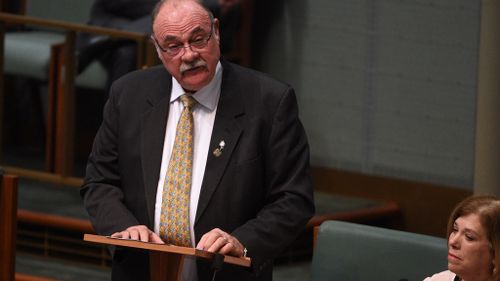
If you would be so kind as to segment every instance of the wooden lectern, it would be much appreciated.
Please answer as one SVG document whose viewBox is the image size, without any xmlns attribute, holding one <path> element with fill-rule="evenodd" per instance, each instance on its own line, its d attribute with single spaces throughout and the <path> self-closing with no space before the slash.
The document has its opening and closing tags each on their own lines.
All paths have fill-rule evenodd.
<svg viewBox="0 0 500 281">
<path fill-rule="evenodd" d="M 193 256 L 197 258 L 202 258 L 212 260 L 215 256 L 215 254 L 202 250 L 199 250 L 194 248 L 182 247 L 164 244 L 148 243 L 134 240 L 111 238 L 107 236 L 103 236 L 88 234 L 84 234 L 84 241 L 92 242 L 101 244 L 127 247 L 145 250 L 148 250 L 150 255 L 150 269 L 151 281 L 175 281 L 180 280 L 182 267 L 181 266 L 182 259 L 186 256 Z M 224 258 L 225 263 L 237 265 L 245 267 L 250 267 L 251 261 L 249 258 L 243 257 L 239 258 L 225 255 Z"/>
</svg>

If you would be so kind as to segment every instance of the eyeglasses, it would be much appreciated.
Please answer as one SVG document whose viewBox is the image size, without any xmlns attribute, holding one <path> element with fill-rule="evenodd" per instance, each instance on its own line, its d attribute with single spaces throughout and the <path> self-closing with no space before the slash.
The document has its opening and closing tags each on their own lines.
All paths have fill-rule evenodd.
<svg viewBox="0 0 500 281">
<path fill-rule="evenodd" d="M 162 47 L 159 43 L 153 33 L 151 36 L 156 45 L 160 50 L 168 55 L 173 57 L 177 55 L 186 48 L 190 48 L 194 51 L 199 51 L 203 49 L 207 46 L 208 42 L 211 38 L 213 31 L 213 21 L 211 24 L 210 32 L 205 35 L 197 35 L 186 44 L 179 42 L 169 43 L 166 47 Z"/>
</svg>

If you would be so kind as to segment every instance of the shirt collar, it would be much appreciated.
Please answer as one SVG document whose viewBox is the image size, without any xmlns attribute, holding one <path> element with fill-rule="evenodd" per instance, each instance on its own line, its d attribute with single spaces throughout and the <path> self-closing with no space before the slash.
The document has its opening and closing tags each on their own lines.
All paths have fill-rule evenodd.
<svg viewBox="0 0 500 281">
<path fill-rule="evenodd" d="M 213 78 L 210 83 L 205 86 L 198 91 L 193 94 L 193 96 L 197 102 L 211 111 L 213 111 L 216 107 L 218 99 L 220 93 L 222 77 L 222 66 L 219 60 L 217 64 L 215 74 Z M 176 100 L 185 93 L 182 87 L 176 79 L 172 75 L 172 89 L 170 101 L 171 103 Z"/>
</svg>

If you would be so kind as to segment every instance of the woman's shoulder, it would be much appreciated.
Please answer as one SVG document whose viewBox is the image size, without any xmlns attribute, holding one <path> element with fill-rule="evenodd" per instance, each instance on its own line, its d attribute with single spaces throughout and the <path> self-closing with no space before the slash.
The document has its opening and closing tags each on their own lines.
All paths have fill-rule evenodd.
<svg viewBox="0 0 500 281">
<path fill-rule="evenodd" d="M 423 281 L 453 281 L 456 275 L 452 272 L 448 270 L 444 271 L 439 273 L 437 273 L 430 277 L 428 277 Z"/>
</svg>

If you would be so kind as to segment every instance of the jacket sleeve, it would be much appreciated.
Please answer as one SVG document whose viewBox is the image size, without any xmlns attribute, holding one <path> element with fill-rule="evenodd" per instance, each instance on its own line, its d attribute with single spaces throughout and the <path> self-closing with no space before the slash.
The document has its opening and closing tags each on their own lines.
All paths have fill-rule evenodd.
<svg viewBox="0 0 500 281">
<path fill-rule="evenodd" d="M 139 224 L 137 220 L 124 203 L 124 196 L 121 186 L 121 178 L 119 170 L 118 139 L 119 121 L 118 97 L 114 94 L 112 88 L 109 100 L 105 106 L 103 116 L 103 122 L 96 135 L 93 146 L 86 169 L 86 174 L 83 185 L 80 191 L 82 197 L 91 222 L 96 232 L 102 235 L 109 235 L 115 232 L 123 230 L 130 226 Z"/>
<path fill-rule="evenodd" d="M 297 103 L 293 89 L 288 87 L 282 95 L 274 114 L 268 141 L 264 149 L 264 159 L 266 174 L 264 183 L 266 191 L 265 205 L 258 213 L 256 217 L 235 230 L 232 234 L 247 248 L 249 255 L 252 259 L 252 266 L 257 274 L 272 263 L 273 259 L 285 249 L 303 230 L 307 222 L 314 213 L 313 193 L 312 182 L 309 167 L 309 149 L 306 134 L 298 116 L 298 110 Z"/>
</svg>

